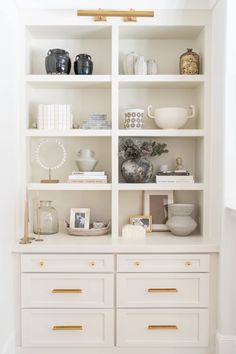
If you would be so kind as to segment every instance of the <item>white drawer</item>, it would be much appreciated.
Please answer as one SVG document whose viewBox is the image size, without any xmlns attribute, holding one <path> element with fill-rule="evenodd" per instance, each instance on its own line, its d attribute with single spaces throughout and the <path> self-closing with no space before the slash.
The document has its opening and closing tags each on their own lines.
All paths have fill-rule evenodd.
<svg viewBox="0 0 236 354">
<path fill-rule="evenodd" d="M 21 255 L 21 268 L 22 272 L 58 272 L 62 273 L 69 272 L 114 272 L 114 259 L 113 255 L 94 254 L 92 255 L 61 255 L 43 254 L 41 255 Z"/>
<path fill-rule="evenodd" d="M 161 255 L 143 254 L 137 255 L 131 254 L 129 255 L 118 255 L 117 260 L 117 271 L 120 272 L 209 272 L 209 255 L 191 254 L 179 254 Z"/>
<path fill-rule="evenodd" d="M 183 347 L 208 346 L 208 310 L 204 309 L 174 309 L 170 310 L 164 309 L 138 309 L 128 309 L 126 310 L 118 310 L 117 317 L 117 340 L 118 346 L 124 346 L 153 347 L 157 346 L 178 347 Z"/>
<path fill-rule="evenodd" d="M 34 309 L 28 310 L 22 310 L 22 343 L 23 347 L 69 347 L 78 346 L 85 347 L 114 346 L 114 315 L 113 310 L 100 310 L 96 309 L 90 310 L 60 309 L 62 310 L 42 309 Z"/>
<path fill-rule="evenodd" d="M 209 279 L 208 274 L 188 273 L 138 274 L 132 274 L 117 274 L 117 303 L 118 307 L 208 307 Z"/>
<path fill-rule="evenodd" d="M 22 307 L 27 308 L 109 308 L 113 307 L 114 293 L 113 295 L 114 283 L 113 274 L 57 274 L 53 273 L 48 274 L 42 273 L 22 273 L 22 285 L 21 289 Z"/>
</svg>

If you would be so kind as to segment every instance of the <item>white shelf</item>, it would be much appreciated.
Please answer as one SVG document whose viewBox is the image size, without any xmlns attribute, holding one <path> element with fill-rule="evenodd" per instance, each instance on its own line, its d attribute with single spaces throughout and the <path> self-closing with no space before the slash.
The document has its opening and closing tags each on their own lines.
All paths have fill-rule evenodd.
<svg viewBox="0 0 236 354">
<path fill-rule="evenodd" d="M 111 75 L 26 75 L 26 83 L 30 84 L 33 88 L 42 89 L 54 89 L 61 88 L 65 89 L 88 88 L 107 88 L 111 87 Z"/>
<path fill-rule="evenodd" d="M 151 183 L 119 183 L 118 189 L 121 190 L 131 190 L 129 191 L 136 190 L 172 190 L 191 191 L 200 191 L 204 190 L 204 184 L 202 183 L 167 183 L 163 184 Z"/>
<path fill-rule="evenodd" d="M 169 232 L 153 232 L 145 237 L 144 239 L 132 239 L 128 240 L 121 237 L 114 237 L 110 235 L 97 237 L 75 237 L 62 233 L 53 235 L 43 236 L 44 241 L 40 242 L 32 242 L 31 244 L 25 245 L 15 244 L 12 252 L 27 253 L 79 253 L 94 253 L 98 252 L 107 253 L 169 253 L 200 253 L 219 252 L 219 244 L 200 235 L 197 235 L 185 237 L 178 237 L 174 236 Z M 37 235 L 31 235 L 35 237 Z"/>
<path fill-rule="evenodd" d="M 31 191 L 79 191 L 88 190 L 86 191 L 93 190 L 98 190 L 96 191 L 103 190 L 111 190 L 111 184 L 109 183 L 93 183 L 95 184 L 90 183 L 86 184 L 87 183 L 28 183 L 28 190 Z"/>
<path fill-rule="evenodd" d="M 202 129 L 168 129 L 170 130 L 164 129 L 135 129 L 137 130 L 131 129 L 119 129 L 119 133 L 118 131 L 119 136 L 150 137 L 204 137 L 206 132 Z"/>
<path fill-rule="evenodd" d="M 25 134 L 26 136 L 31 137 L 111 137 L 111 130 L 101 129 L 93 130 L 95 129 L 87 129 L 89 130 L 84 129 L 80 129 L 62 130 L 50 130 L 30 129 L 26 129 Z"/>
<path fill-rule="evenodd" d="M 120 88 L 192 88 L 196 87 L 205 82 L 205 75 L 119 75 L 118 79 L 120 84 Z"/>
</svg>

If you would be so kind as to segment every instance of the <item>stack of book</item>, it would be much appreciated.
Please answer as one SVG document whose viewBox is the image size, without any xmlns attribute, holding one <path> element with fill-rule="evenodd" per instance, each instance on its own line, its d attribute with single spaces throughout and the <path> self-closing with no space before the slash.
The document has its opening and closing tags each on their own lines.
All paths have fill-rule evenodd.
<svg viewBox="0 0 236 354">
<path fill-rule="evenodd" d="M 72 129 L 73 127 L 73 117 L 70 105 L 62 104 L 39 104 L 38 107 L 37 123 L 37 127 L 38 129 L 57 130 L 61 130 Z"/>
<path fill-rule="evenodd" d="M 92 113 L 88 118 L 87 120 L 82 122 L 82 124 L 81 128 L 84 129 L 111 129 L 111 121 L 109 121 L 106 114 Z"/>
<path fill-rule="evenodd" d="M 156 176 L 156 183 L 194 183 L 194 177 L 191 175 L 190 175 L 188 171 L 184 170 L 179 170 L 175 171 L 159 172 L 158 172 Z"/>
<path fill-rule="evenodd" d="M 70 176 L 69 174 L 68 181 L 70 183 L 107 183 L 107 176 L 106 176 L 104 171 L 96 171 L 86 172 L 78 171 L 74 171 Z"/>
</svg>

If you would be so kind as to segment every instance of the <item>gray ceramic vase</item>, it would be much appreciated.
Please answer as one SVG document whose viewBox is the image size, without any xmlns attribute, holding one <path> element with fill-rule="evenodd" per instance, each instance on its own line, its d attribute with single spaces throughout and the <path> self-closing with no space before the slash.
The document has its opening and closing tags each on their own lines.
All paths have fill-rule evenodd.
<svg viewBox="0 0 236 354">
<path fill-rule="evenodd" d="M 151 162 L 145 158 L 139 158 L 137 159 L 129 159 L 124 161 L 121 166 L 121 172 L 123 177 L 127 183 L 145 183 L 149 182 L 153 172 L 153 166 Z"/>
<path fill-rule="evenodd" d="M 187 236 L 189 235 L 196 229 L 197 225 L 196 221 L 191 216 L 194 210 L 194 204 L 170 204 L 168 207 L 168 220 L 166 225 L 167 225 L 169 229 L 174 235 L 179 236 Z"/>
</svg>

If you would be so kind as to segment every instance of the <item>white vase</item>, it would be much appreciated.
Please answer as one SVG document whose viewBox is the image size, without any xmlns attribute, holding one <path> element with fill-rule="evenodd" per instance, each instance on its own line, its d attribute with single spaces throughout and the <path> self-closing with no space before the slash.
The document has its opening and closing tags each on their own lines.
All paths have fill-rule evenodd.
<svg viewBox="0 0 236 354">
<path fill-rule="evenodd" d="M 192 218 L 192 216 L 194 209 L 194 204 L 170 204 L 168 207 L 168 220 L 166 224 L 171 232 L 175 235 L 178 236 L 187 236 L 189 235 L 196 229 L 197 225 L 196 221 Z"/>
<path fill-rule="evenodd" d="M 125 55 L 123 62 L 123 64 L 124 74 L 128 75 L 132 75 L 134 74 L 134 70 L 136 58 L 136 56 L 134 52 L 130 52 L 129 54 Z"/>
<path fill-rule="evenodd" d="M 94 158 L 95 153 L 92 150 L 88 149 L 81 149 L 78 153 L 78 158 L 76 159 L 76 163 L 78 167 L 79 171 L 85 172 L 89 171 L 93 171 L 98 161 Z"/>
<path fill-rule="evenodd" d="M 147 73 L 147 64 L 143 56 L 139 56 L 136 61 L 135 66 L 135 75 L 146 75 Z"/>
</svg>

